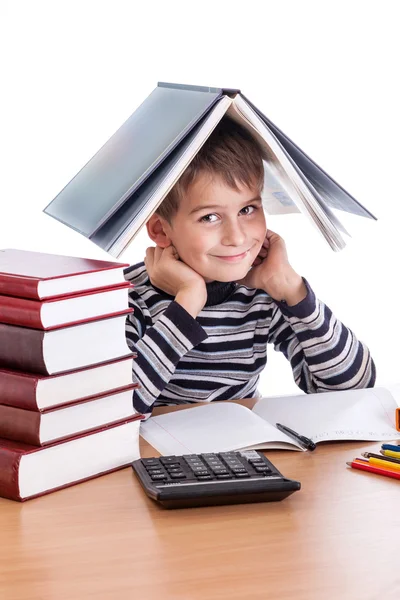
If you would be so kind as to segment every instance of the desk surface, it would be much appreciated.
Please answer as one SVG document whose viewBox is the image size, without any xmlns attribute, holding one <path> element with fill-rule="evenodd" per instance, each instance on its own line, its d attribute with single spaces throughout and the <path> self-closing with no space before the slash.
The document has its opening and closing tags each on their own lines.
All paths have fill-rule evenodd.
<svg viewBox="0 0 400 600">
<path fill-rule="evenodd" d="M 281 502 L 186 509 L 170 511 L 161 508 L 146 497 L 130 468 L 24 503 L 0 500 L 0 600 L 112 600 L 176 600 L 219 599 L 349 600 L 400 599 L 400 485 L 397 481 L 348 469 L 344 463 L 366 450 L 377 451 L 381 445 L 356 442 L 319 445 L 314 453 L 274 451 L 266 453 L 284 475 L 301 481 L 303 489 Z M 156 453 L 142 440 L 142 456 L 151 456 Z"/>
</svg>

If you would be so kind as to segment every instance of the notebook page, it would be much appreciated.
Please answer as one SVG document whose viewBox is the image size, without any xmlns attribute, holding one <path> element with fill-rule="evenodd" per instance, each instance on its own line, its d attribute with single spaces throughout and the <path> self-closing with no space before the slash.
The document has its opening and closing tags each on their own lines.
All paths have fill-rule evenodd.
<svg viewBox="0 0 400 600">
<path fill-rule="evenodd" d="M 254 448 L 267 448 L 301 450 L 290 438 L 258 417 L 246 407 L 230 402 L 220 402 L 190 408 L 152 417 L 146 421 L 141 423 L 140 433 L 144 439 L 163 455 L 175 455 L 230 451 Z"/>
<path fill-rule="evenodd" d="M 400 434 L 395 428 L 395 411 L 398 402 L 386 388 L 370 388 L 369 389 L 332 392 L 275 398 L 262 398 L 255 405 L 253 412 L 272 424 L 281 423 L 310 438 L 315 442 L 337 440 L 389 441 L 400 438 Z"/>
</svg>

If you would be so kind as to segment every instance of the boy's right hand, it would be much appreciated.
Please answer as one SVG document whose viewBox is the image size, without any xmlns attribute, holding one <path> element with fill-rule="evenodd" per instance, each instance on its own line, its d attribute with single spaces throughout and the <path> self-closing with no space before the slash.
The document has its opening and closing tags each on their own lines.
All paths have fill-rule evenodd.
<svg viewBox="0 0 400 600">
<path fill-rule="evenodd" d="M 179 259 L 178 254 L 174 246 L 171 245 L 166 248 L 162 248 L 158 246 L 147 248 L 144 261 L 151 283 L 156 287 L 164 291 L 168 294 L 174 297 L 177 302 L 195 318 L 205 305 L 207 298 L 207 291 L 204 278 Z"/>
</svg>

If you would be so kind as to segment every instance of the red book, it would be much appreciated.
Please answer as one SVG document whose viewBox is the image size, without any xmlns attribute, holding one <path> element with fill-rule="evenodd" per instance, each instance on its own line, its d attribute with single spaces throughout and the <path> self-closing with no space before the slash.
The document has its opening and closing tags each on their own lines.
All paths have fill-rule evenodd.
<svg viewBox="0 0 400 600">
<path fill-rule="evenodd" d="M 128 297 L 128 289 L 132 288 L 128 282 L 121 285 L 106 289 L 87 292 L 81 294 L 42 301 L 0 295 L 0 322 L 45 330 L 52 329 L 89 321 L 119 313 L 129 308 Z"/>
<path fill-rule="evenodd" d="M 0 323 L 0 364 L 3 368 L 16 369 L 43 375 L 52 375 L 86 367 L 126 356 L 129 352 L 125 334 L 125 327 L 126 315 L 131 313 L 133 309 L 128 309 L 119 315 L 67 327 L 46 331 Z"/>
<path fill-rule="evenodd" d="M 38 447 L 8 440 L 0 439 L 0 497 L 21 501 L 42 495 L 116 470 L 128 466 L 139 457 L 139 431 L 141 416 L 136 416 L 128 421 L 107 427 L 88 434 L 77 436 L 71 439 L 44 447 Z"/>
<path fill-rule="evenodd" d="M 131 385 L 127 389 L 115 392 L 42 412 L 25 410 L 0 404 L 0 438 L 4 438 L 38 446 L 42 446 L 83 433 L 89 432 L 102 427 L 129 419 L 137 414 L 133 407 L 132 400 L 133 389 L 138 386 Z"/>
<path fill-rule="evenodd" d="M 95 289 L 118 285 L 125 282 L 123 271 L 129 264 L 59 255 L 14 249 L 0 250 L 0 294 L 39 300 L 58 296 L 69 295 Z"/>
<path fill-rule="evenodd" d="M 132 359 L 136 356 L 129 353 L 129 355 L 113 361 L 53 376 L 47 376 L 15 370 L 0 369 L 0 403 L 31 411 L 41 411 L 58 406 L 87 399 L 124 388 L 132 384 Z"/>
</svg>

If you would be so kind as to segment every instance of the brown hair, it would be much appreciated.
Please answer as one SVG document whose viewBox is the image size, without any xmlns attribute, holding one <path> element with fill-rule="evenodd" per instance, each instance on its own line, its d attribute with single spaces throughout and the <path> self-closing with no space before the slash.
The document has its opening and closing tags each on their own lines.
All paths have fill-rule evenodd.
<svg viewBox="0 0 400 600">
<path fill-rule="evenodd" d="M 179 206 L 181 199 L 199 175 L 204 173 L 219 177 L 231 188 L 238 190 L 238 183 L 249 187 L 253 186 L 262 191 L 264 180 L 263 160 L 266 156 L 262 148 L 249 132 L 229 117 L 224 117 L 218 124 L 197 154 L 193 159 L 178 181 L 167 195 L 156 211 L 159 216 L 165 219 L 170 223 Z"/>
</svg>

